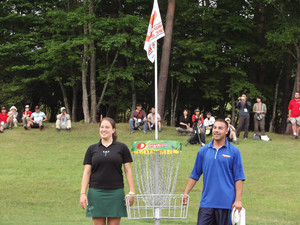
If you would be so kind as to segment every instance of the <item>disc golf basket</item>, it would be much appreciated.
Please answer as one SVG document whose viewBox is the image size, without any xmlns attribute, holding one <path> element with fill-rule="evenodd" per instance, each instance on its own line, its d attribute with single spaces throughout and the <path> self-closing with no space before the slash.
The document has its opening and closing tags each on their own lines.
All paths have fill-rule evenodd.
<svg viewBox="0 0 300 225">
<path fill-rule="evenodd" d="M 160 224 L 161 219 L 187 219 L 189 197 L 187 195 L 187 204 L 184 206 L 182 202 L 183 194 L 174 194 L 179 167 L 181 148 L 181 142 L 171 141 L 155 140 L 157 141 L 140 141 L 132 143 L 132 149 L 137 186 L 140 194 L 134 195 L 135 199 L 134 204 L 130 207 L 128 195 L 126 198 L 126 204 L 128 216 L 129 219 L 134 219 L 138 220 L 143 219 L 155 219 L 155 224 Z"/>
</svg>

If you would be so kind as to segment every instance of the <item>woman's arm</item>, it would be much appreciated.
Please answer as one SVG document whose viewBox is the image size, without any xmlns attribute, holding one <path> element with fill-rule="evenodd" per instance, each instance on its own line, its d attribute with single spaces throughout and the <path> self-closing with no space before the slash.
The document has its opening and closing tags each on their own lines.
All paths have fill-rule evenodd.
<svg viewBox="0 0 300 225">
<path fill-rule="evenodd" d="M 80 199 L 80 203 L 81 207 L 85 210 L 86 209 L 86 205 L 88 205 L 88 202 L 86 194 L 87 189 L 90 179 L 92 165 L 86 164 L 84 168 L 84 170 L 81 184 Z"/>
<path fill-rule="evenodd" d="M 129 188 L 129 195 L 133 195 L 135 194 L 134 181 L 132 171 L 131 162 L 129 162 L 124 164 L 124 168 L 127 181 Z M 130 204 L 131 206 L 134 202 L 134 199 L 133 197 L 129 199 Z"/>
</svg>

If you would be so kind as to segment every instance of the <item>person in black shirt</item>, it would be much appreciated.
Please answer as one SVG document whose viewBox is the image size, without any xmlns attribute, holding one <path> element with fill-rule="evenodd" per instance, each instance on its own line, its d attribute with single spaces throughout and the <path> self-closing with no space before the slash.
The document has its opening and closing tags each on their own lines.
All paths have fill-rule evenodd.
<svg viewBox="0 0 300 225">
<path fill-rule="evenodd" d="M 184 109 L 183 111 L 183 115 L 180 116 L 179 126 L 180 127 L 176 128 L 176 130 L 179 134 L 181 137 L 183 133 L 188 134 L 192 134 L 190 133 L 194 131 L 193 130 L 190 126 L 190 121 L 189 114 L 187 109 Z"/>
<path fill-rule="evenodd" d="M 116 132 L 116 124 L 113 119 L 106 117 L 101 122 L 99 131 L 101 138 L 100 142 L 89 147 L 86 152 L 83 164 L 85 165 L 82 180 L 80 196 L 80 205 L 86 212 L 86 217 L 93 217 L 93 225 L 112 224 L 120 224 L 121 217 L 127 217 L 124 196 L 125 198 L 122 168 L 122 164 L 124 164 L 124 169 L 130 191 L 128 195 L 135 195 L 134 183 L 131 166 L 132 158 L 128 147 L 124 144 L 116 141 L 117 137 Z M 132 196 L 129 200 L 131 206 L 134 201 L 134 197 Z M 85 194 L 89 183 L 88 195 Z"/>
</svg>

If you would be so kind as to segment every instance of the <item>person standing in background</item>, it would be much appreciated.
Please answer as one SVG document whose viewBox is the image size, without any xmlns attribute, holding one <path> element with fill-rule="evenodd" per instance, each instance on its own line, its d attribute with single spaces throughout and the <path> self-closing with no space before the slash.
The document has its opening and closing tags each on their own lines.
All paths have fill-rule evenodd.
<svg viewBox="0 0 300 225">
<path fill-rule="evenodd" d="M 300 126 L 300 95 L 299 91 L 296 91 L 294 96 L 296 97 L 290 101 L 289 104 L 288 108 L 289 112 L 289 120 L 292 124 L 293 134 L 295 139 L 298 139 Z"/>
<path fill-rule="evenodd" d="M 260 96 L 258 96 L 256 100 L 257 101 L 253 106 L 254 118 L 254 134 L 257 136 L 259 136 L 259 130 L 260 128 L 261 135 L 265 135 L 265 118 L 267 111 L 266 105 L 263 103 L 262 102 L 262 97 Z"/>
<path fill-rule="evenodd" d="M 244 131 L 244 139 L 247 140 L 248 138 L 248 132 L 250 121 L 250 114 L 251 104 L 248 100 L 247 102 L 247 96 L 244 92 L 241 97 L 238 98 L 237 107 L 237 108 L 239 111 L 239 123 L 237 129 L 237 138 L 239 138 L 240 133 L 243 129 Z"/>
</svg>

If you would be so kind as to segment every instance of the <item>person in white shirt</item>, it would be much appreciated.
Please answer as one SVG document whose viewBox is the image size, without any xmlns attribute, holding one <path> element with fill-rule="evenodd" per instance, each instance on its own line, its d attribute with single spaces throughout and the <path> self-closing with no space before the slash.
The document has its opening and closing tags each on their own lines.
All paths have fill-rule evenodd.
<svg viewBox="0 0 300 225">
<path fill-rule="evenodd" d="M 27 131 L 29 127 L 34 128 L 38 128 L 42 131 L 44 127 L 43 121 L 44 122 L 48 120 L 47 117 L 44 112 L 41 112 L 39 106 L 36 106 L 35 108 L 35 112 L 33 113 L 32 114 L 29 121 L 27 127 Z"/>
<path fill-rule="evenodd" d="M 17 117 L 18 115 L 17 108 L 14 106 L 13 105 L 10 109 L 10 111 L 8 113 L 8 118 L 7 122 L 9 123 L 9 129 L 12 129 L 12 126 L 17 127 L 18 123 Z"/>
<path fill-rule="evenodd" d="M 204 121 L 204 126 L 206 130 L 206 135 L 210 135 L 212 131 L 213 126 L 215 122 L 215 118 L 211 115 L 211 112 L 207 112 L 206 117 Z"/>
<path fill-rule="evenodd" d="M 231 124 L 231 120 L 230 118 L 226 118 L 225 120 L 228 124 L 228 131 L 227 136 L 226 136 L 229 142 L 233 141 L 236 144 L 238 144 L 236 133 L 236 131 L 235 127 Z"/>
<path fill-rule="evenodd" d="M 147 117 L 148 121 L 148 127 L 150 131 L 151 132 L 154 128 L 155 130 L 155 109 L 153 106 L 151 109 L 151 113 L 149 113 Z M 157 114 L 158 132 L 159 131 L 160 133 L 161 129 L 161 118 L 159 114 Z"/>
<path fill-rule="evenodd" d="M 71 130 L 71 119 L 69 114 L 67 114 L 66 109 L 65 107 L 61 107 L 61 114 L 58 114 L 57 117 L 56 126 L 57 132 L 60 132 L 61 129 L 66 129 L 69 133 Z"/>
</svg>

